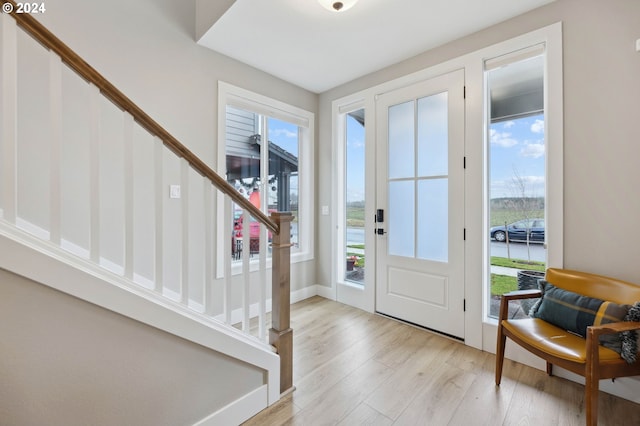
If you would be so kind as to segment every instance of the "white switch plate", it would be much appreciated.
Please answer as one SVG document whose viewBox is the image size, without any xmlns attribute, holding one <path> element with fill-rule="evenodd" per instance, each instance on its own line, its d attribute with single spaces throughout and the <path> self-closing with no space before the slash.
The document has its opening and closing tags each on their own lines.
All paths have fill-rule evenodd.
<svg viewBox="0 0 640 426">
<path fill-rule="evenodd" d="M 329 206 L 324 205 L 321 207 L 321 211 L 322 215 L 329 215 Z"/>
<path fill-rule="evenodd" d="M 170 198 L 174 199 L 178 199 L 181 198 L 181 189 L 180 185 L 170 185 Z"/>
<path fill-rule="evenodd" d="M 640 52 L 640 39 L 637 39 L 636 42 L 636 51 L 639 52 Z"/>
</svg>

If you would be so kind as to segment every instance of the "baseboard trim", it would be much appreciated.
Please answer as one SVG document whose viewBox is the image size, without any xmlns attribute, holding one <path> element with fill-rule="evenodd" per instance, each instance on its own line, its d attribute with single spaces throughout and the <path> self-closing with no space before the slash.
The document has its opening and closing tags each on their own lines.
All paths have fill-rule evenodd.
<svg viewBox="0 0 640 426">
<path fill-rule="evenodd" d="M 229 404 L 194 424 L 194 426 L 205 426 L 228 425 L 240 424 L 249 419 L 267 407 L 268 391 L 268 386 L 265 385 L 247 394 L 241 398 Z"/>
<path fill-rule="evenodd" d="M 335 290 L 334 288 L 316 284 L 314 287 L 316 288 L 316 295 L 323 297 L 330 300 L 336 300 L 335 295 Z"/>
</svg>

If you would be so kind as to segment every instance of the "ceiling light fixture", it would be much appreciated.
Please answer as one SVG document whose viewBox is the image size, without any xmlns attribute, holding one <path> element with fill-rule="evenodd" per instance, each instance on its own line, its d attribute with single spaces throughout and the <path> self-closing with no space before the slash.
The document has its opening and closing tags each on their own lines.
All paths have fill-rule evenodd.
<svg viewBox="0 0 640 426">
<path fill-rule="evenodd" d="M 356 4 L 358 0 L 318 0 L 319 3 L 328 10 L 335 12 L 341 12 L 345 11 L 349 9 Z"/>
</svg>

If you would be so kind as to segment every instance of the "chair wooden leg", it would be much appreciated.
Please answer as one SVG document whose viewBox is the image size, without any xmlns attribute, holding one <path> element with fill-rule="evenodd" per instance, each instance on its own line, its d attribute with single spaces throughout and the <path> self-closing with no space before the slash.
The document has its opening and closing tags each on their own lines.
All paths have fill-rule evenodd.
<svg viewBox="0 0 640 426">
<path fill-rule="evenodd" d="M 586 346 L 585 381 L 585 388 L 586 422 L 587 426 L 597 426 L 598 418 L 598 403 L 599 381 L 600 376 L 598 367 L 599 365 L 599 340 L 597 335 L 595 335 L 593 327 L 587 327 Z"/>
<path fill-rule="evenodd" d="M 597 426 L 598 416 L 598 401 L 599 385 L 599 381 L 587 375 L 586 379 L 585 388 L 586 419 L 587 426 Z"/>
<path fill-rule="evenodd" d="M 552 364 L 547 361 L 546 364 L 546 371 L 549 376 L 552 376 L 553 374 L 553 364 Z"/>
<path fill-rule="evenodd" d="M 500 386 L 504 360 L 504 356 L 506 340 L 506 337 L 503 333 L 501 324 L 499 324 L 498 327 L 497 343 L 496 356 L 495 381 L 496 385 Z"/>
</svg>

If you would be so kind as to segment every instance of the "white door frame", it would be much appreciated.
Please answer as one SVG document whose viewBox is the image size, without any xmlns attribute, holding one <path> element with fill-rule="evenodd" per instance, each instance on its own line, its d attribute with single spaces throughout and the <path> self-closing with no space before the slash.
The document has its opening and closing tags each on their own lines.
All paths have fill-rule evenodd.
<svg viewBox="0 0 640 426">
<path fill-rule="evenodd" d="M 375 302 L 375 240 L 373 236 L 373 209 L 375 205 L 375 180 L 370 179 L 372 172 L 375 168 L 375 143 L 374 126 L 367 123 L 374 123 L 373 99 L 367 100 L 356 95 L 352 97 L 343 98 L 340 102 L 333 102 L 332 109 L 332 162 L 333 166 L 332 181 L 332 242 L 333 254 L 332 265 L 333 299 L 369 312 L 374 312 Z M 365 114 L 365 171 L 366 175 L 365 196 L 365 231 L 366 263 L 364 287 L 346 282 L 340 278 L 339 270 L 345 262 L 342 249 L 345 245 L 344 235 L 345 231 L 344 219 L 345 213 L 344 203 L 345 195 L 345 169 L 346 115 L 350 112 L 364 108 Z"/>
<path fill-rule="evenodd" d="M 535 30 L 393 80 L 382 83 L 332 101 L 332 135 L 334 153 L 336 140 L 335 119 L 341 108 L 354 102 L 363 102 L 368 114 L 367 140 L 372 140 L 375 123 L 371 116 L 376 95 L 460 68 L 465 70 L 466 89 L 465 122 L 465 155 L 466 159 L 465 194 L 465 226 L 466 234 L 465 257 L 465 297 L 466 303 L 465 326 L 465 344 L 480 349 L 495 351 L 495 324 L 484 320 L 485 294 L 483 284 L 484 248 L 487 244 L 485 218 L 480 212 L 484 209 L 484 189 L 483 185 L 484 155 L 483 141 L 485 128 L 484 109 L 484 82 L 483 63 L 484 59 L 539 43 L 546 43 L 550 59 L 548 63 L 549 87 L 545 97 L 547 104 L 545 109 L 554 119 L 545 133 L 548 139 L 556 142 L 549 146 L 547 174 L 549 179 L 554 181 L 554 187 L 548 189 L 547 199 L 555 204 L 553 210 L 549 209 L 546 214 L 548 232 L 555 235 L 553 246 L 549 240 L 548 265 L 562 265 L 563 242 L 562 237 L 562 69 L 562 22 L 557 23 Z M 337 186 L 334 173 L 331 199 L 332 229 L 331 254 L 336 246 L 336 212 L 337 200 L 335 190 Z M 364 309 L 373 313 L 375 293 L 364 293 Z M 335 297 L 336 282 L 334 275 L 330 290 L 323 293 Z M 374 171 L 375 157 L 372 164 L 367 158 L 367 167 Z M 332 271 L 336 268 L 336 260 L 332 253 Z M 372 207 L 366 207 L 372 219 Z"/>
</svg>

